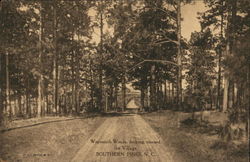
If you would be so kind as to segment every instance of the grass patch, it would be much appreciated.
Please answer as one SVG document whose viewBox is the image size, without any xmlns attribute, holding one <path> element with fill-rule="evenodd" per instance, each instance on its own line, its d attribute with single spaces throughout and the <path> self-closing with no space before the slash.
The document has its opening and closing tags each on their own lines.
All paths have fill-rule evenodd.
<svg viewBox="0 0 250 162">
<path fill-rule="evenodd" d="M 32 126 L 25 127 L 4 132 L 0 133 L 0 159 L 8 161 L 31 161 L 66 162 L 70 161 L 81 147 L 97 128 L 103 123 L 106 117 L 98 117 L 78 118 L 67 120 L 57 121 L 57 116 L 53 121 L 53 117 L 50 118 L 50 122 L 44 123 L 47 120 L 43 119 L 43 124 Z M 30 121 L 27 123 L 32 124 Z M 26 121 L 21 121 L 24 123 Z"/>
<path fill-rule="evenodd" d="M 187 113 L 168 111 L 164 111 L 157 113 L 157 112 L 145 114 L 141 115 L 151 126 L 155 131 L 157 131 L 164 141 L 164 143 L 167 147 L 171 147 L 175 152 L 175 156 L 181 157 L 182 161 L 193 162 L 214 161 L 227 162 L 231 162 L 235 161 L 240 162 L 247 162 L 249 149 L 248 145 L 244 144 L 236 145 L 232 143 L 225 142 L 220 139 L 218 135 L 221 128 L 221 126 L 211 124 L 207 122 L 200 122 L 196 120 L 191 118 L 192 113 Z M 178 120 L 180 125 L 178 127 Z"/>
</svg>

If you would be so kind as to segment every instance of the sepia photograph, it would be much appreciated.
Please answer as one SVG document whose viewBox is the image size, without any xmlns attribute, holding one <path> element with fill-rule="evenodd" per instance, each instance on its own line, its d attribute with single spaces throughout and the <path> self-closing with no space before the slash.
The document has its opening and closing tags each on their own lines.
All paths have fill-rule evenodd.
<svg viewBox="0 0 250 162">
<path fill-rule="evenodd" d="M 249 157 L 250 62 L 250 0 L 0 0 L 0 162 L 249 162 Z"/>
</svg>

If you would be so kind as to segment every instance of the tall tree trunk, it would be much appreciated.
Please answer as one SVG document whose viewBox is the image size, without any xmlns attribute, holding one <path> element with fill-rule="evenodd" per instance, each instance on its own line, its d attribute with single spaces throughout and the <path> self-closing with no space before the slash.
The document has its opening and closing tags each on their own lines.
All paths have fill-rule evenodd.
<svg viewBox="0 0 250 162">
<path fill-rule="evenodd" d="M 114 84 L 110 84 L 110 89 L 109 102 L 109 110 L 113 110 L 113 105 L 114 99 L 113 101 L 114 97 Z"/>
<path fill-rule="evenodd" d="M 75 90 L 75 66 L 74 68 L 75 62 L 75 58 L 74 60 L 75 56 L 75 52 L 73 49 L 72 53 L 71 62 L 72 73 L 72 77 L 71 90 L 72 90 L 71 93 L 71 114 L 75 108 L 75 93 L 76 95 Z M 73 39 L 73 34 L 72 37 Z"/>
<path fill-rule="evenodd" d="M 79 82 L 80 78 L 80 60 L 81 58 L 79 57 L 80 53 L 80 45 L 81 47 L 80 40 L 80 32 L 78 27 L 77 36 L 78 40 L 78 44 L 76 56 L 76 76 L 75 83 L 76 81 L 75 85 L 76 83 L 76 89 L 75 93 L 76 91 L 75 97 L 76 95 L 76 113 L 78 114 L 80 110 L 80 96 L 79 98 L 80 90 Z"/>
<path fill-rule="evenodd" d="M 70 110 L 68 103 L 69 103 L 69 99 L 70 99 L 67 93 L 65 96 L 65 101 L 64 99 L 65 103 L 65 114 L 69 114 Z"/>
<path fill-rule="evenodd" d="M 17 114 L 18 110 L 18 94 L 17 90 L 12 91 L 14 92 L 14 104 L 13 109 L 12 113 L 13 111 L 13 116 L 16 116 L 18 113 Z"/>
<path fill-rule="evenodd" d="M 234 94 L 234 84 L 232 80 L 230 80 L 229 83 L 228 98 L 228 108 L 230 108 L 231 109 L 233 105 L 233 102 L 234 98 L 233 100 Z"/>
<path fill-rule="evenodd" d="M 151 104 L 150 101 L 150 95 L 151 97 L 150 92 L 150 86 L 148 86 L 146 91 L 147 97 L 147 108 L 149 108 Z"/>
<path fill-rule="evenodd" d="M 156 95 L 155 97 L 156 93 L 155 76 L 155 65 L 152 65 L 151 68 L 151 79 L 150 83 L 151 81 L 150 86 L 150 108 L 151 110 L 156 108 Z"/>
<path fill-rule="evenodd" d="M 212 87 L 209 91 L 210 101 L 210 110 L 214 109 L 213 108 L 213 100 Z"/>
<path fill-rule="evenodd" d="M 218 69 L 219 67 L 218 73 L 218 77 L 217 90 L 217 94 L 216 109 L 219 110 L 220 110 L 220 101 L 221 91 L 220 93 L 221 89 L 221 52 L 220 50 L 219 55 L 218 67 L 219 65 Z"/>
<path fill-rule="evenodd" d="M 3 120 L 4 103 L 3 99 L 4 97 L 3 98 L 4 94 L 4 89 L 3 84 L 4 80 L 3 82 L 3 77 L 0 77 L 0 125 L 2 124 Z M 0 74 L 3 74 L 3 68 L 4 70 L 3 65 L 2 59 L 3 61 L 3 56 L 4 55 L 0 54 Z"/>
<path fill-rule="evenodd" d="M 145 87 L 143 86 L 141 86 L 141 109 L 143 110 L 145 107 L 144 100 L 145 102 Z"/>
<path fill-rule="evenodd" d="M 219 110 L 220 110 L 220 101 L 221 91 L 220 93 L 221 89 L 221 65 L 222 49 L 222 44 L 218 53 L 218 75 L 217 90 L 217 94 L 216 109 Z M 224 15 L 222 10 L 221 14 L 221 18 L 220 31 L 220 38 L 222 42 L 223 36 L 223 28 L 224 28 L 223 24 L 224 20 Z M 223 6 L 223 2 L 222 0 L 222 4 Z"/>
<path fill-rule="evenodd" d="M 237 0 L 231 1 L 231 4 L 227 5 L 229 6 L 228 8 L 232 7 L 231 8 L 232 16 L 231 20 L 229 15 L 228 17 L 228 21 L 227 28 L 226 38 L 227 42 L 226 47 L 226 56 L 231 55 L 235 53 L 235 31 L 237 10 Z M 227 111 L 228 105 L 228 96 L 230 91 L 228 91 L 229 87 L 230 79 L 228 76 L 224 76 L 224 87 L 223 104 L 223 112 Z M 228 75 L 228 71 L 229 70 L 225 69 L 225 75 Z M 230 11 L 229 9 L 229 13 L 230 15 Z"/>
<path fill-rule="evenodd" d="M 93 72 L 92 65 L 93 63 L 91 58 L 90 57 L 90 53 L 88 56 L 89 60 L 89 64 L 90 76 L 90 95 L 91 99 L 90 104 L 92 110 L 94 107 L 94 93 L 93 78 Z"/>
<path fill-rule="evenodd" d="M 236 55 L 236 31 L 237 26 L 236 22 L 237 24 L 236 18 L 237 20 L 237 0 L 234 0 L 232 3 L 232 33 L 231 31 L 232 35 L 232 42 L 231 53 L 232 55 Z M 235 94 L 235 83 L 232 79 L 231 92 L 231 107 L 233 107 L 233 105 L 234 105 L 236 101 Z"/>
<path fill-rule="evenodd" d="M 76 113 L 78 114 L 80 110 L 80 96 L 79 98 L 80 88 L 79 83 L 80 71 L 79 73 L 80 66 L 79 59 L 81 58 L 78 58 L 78 53 L 76 57 L 77 58 L 76 63 L 76 67 L 77 65 L 76 70 L 76 78 L 75 80 L 76 84 L 75 82 L 76 88 L 75 92 L 76 100 Z"/>
<path fill-rule="evenodd" d="M 165 99 L 164 94 L 164 90 L 166 89 L 163 89 L 163 85 L 164 85 L 166 84 L 162 84 L 160 81 L 159 86 L 160 98 L 159 103 L 160 101 L 159 106 L 160 104 L 160 109 L 162 109 L 164 105 Z"/>
<path fill-rule="evenodd" d="M 175 90 L 174 83 L 172 83 L 172 103 L 175 103 L 176 101 Z"/>
<path fill-rule="evenodd" d="M 115 107 L 117 111 L 118 105 L 118 85 L 119 84 L 115 83 Z"/>
<path fill-rule="evenodd" d="M 18 116 L 21 116 L 23 114 L 22 111 L 22 96 L 19 92 L 18 95 L 18 114 L 17 112 Z"/>
<path fill-rule="evenodd" d="M 167 86 L 167 82 L 165 79 L 164 84 L 164 108 L 165 108 L 168 101 L 168 97 L 167 92 L 168 94 Z"/>
<path fill-rule="evenodd" d="M 105 112 L 108 112 L 108 105 L 109 101 L 108 103 L 109 96 L 108 98 L 108 94 L 107 90 L 108 91 L 106 86 L 105 91 Z"/>
<path fill-rule="evenodd" d="M 157 82 L 155 79 L 155 107 L 157 111 L 159 108 L 159 97 L 160 99 L 159 87 Z"/>
<path fill-rule="evenodd" d="M 227 76 L 224 76 L 224 86 L 223 101 L 223 107 L 222 111 L 225 112 L 227 111 L 228 105 L 228 93 L 229 81 Z"/>
<path fill-rule="evenodd" d="M 102 83 L 103 77 L 102 62 L 103 54 L 103 25 L 104 27 L 103 22 L 103 0 L 101 0 L 101 5 L 100 3 L 101 7 L 100 20 L 100 60 L 99 75 L 99 94 L 98 99 L 99 105 L 98 103 L 99 109 L 101 112 L 103 108 L 101 107 L 103 107 L 102 102 L 102 91 L 103 87 Z"/>
<path fill-rule="evenodd" d="M 57 41 L 57 13 L 56 2 L 54 2 L 53 7 L 54 14 L 52 15 L 54 16 L 53 19 L 53 27 L 54 43 L 54 47 L 53 64 L 53 109 L 54 109 L 57 115 L 58 111 L 58 98 L 59 100 L 58 95 L 58 58 Z"/>
<path fill-rule="evenodd" d="M 229 79 L 226 72 L 227 72 L 227 69 L 225 69 L 224 76 L 224 83 L 223 98 L 223 104 L 222 111 L 225 112 L 227 111 L 228 105 L 228 91 L 229 83 Z M 229 35 L 230 31 L 229 33 L 229 19 L 228 21 L 227 28 L 226 39 L 227 43 L 226 44 L 226 53 L 224 53 L 228 56 L 230 53 L 230 48 Z"/>
<path fill-rule="evenodd" d="M 29 77 L 26 73 L 26 113 L 27 117 L 31 118 L 32 115 L 31 114 L 30 100 L 30 96 L 29 92 L 30 88 L 30 82 Z"/>
<path fill-rule="evenodd" d="M 169 98 L 168 102 L 169 101 L 168 103 L 172 103 L 172 100 L 173 96 L 171 96 L 171 84 L 172 83 L 168 82 L 168 91 L 169 95 L 168 93 Z"/>
<path fill-rule="evenodd" d="M 44 85 L 43 78 L 44 76 L 43 75 L 42 68 L 43 70 L 42 55 L 42 45 L 43 29 L 43 4 L 41 0 L 40 5 L 40 27 L 39 31 L 40 29 L 39 38 L 39 62 L 40 70 L 38 84 L 38 102 L 37 115 L 39 118 L 42 114 L 41 113 L 44 105 L 43 90 L 43 83 Z"/>
<path fill-rule="evenodd" d="M 90 90 L 91 104 L 91 109 L 95 108 L 94 107 L 94 96 L 93 87 L 93 83 L 90 83 L 90 88 L 91 86 Z"/>
<path fill-rule="evenodd" d="M 48 95 L 50 94 L 46 93 L 46 113 L 49 114 L 50 112 L 49 103 L 49 99 Z"/>
<path fill-rule="evenodd" d="M 122 78 L 123 76 L 122 81 L 122 102 L 123 104 L 122 111 L 126 110 L 126 78 L 125 73 L 124 71 Z"/>
<path fill-rule="evenodd" d="M 247 113 L 246 122 L 245 120 L 246 124 L 246 136 L 250 137 L 249 136 L 249 114 L 250 100 L 250 85 L 249 87 L 250 83 L 250 65 L 248 65 L 247 74 L 247 79 L 246 83 L 248 86 L 247 85 L 246 99 L 247 103 L 246 104 L 246 115 Z M 238 98 L 238 95 L 237 96 Z"/>
<path fill-rule="evenodd" d="M 75 49 L 72 49 L 71 62 L 71 71 L 72 75 L 71 78 L 72 76 L 71 80 L 72 78 L 71 83 L 71 100 L 70 98 L 71 103 L 70 107 L 71 107 L 70 113 L 73 113 L 73 111 L 76 112 L 76 101 L 75 103 L 76 99 L 76 95 L 75 97 L 76 91 L 76 81 L 75 83 L 76 76 L 75 71 L 76 73 L 75 68 L 76 54 L 74 53 L 76 53 Z M 74 38 L 75 32 L 73 31 L 72 30 L 71 39 L 74 40 Z M 73 46 L 73 41 L 72 44 Z"/>
<path fill-rule="evenodd" d="M 12 115 L 10 105 L 10 89 L 9 74 L 9 55 L 7 51 L 6 53 L 6 57 L 5 55 L 6 61 L 5 59 L 6 63 L 6 70 L 5 68 L 6 72 L 6 112 L 9 113 L 10 117 Z"/>
<path fill-rule="evenodd" d="M 238 84 L 234 83 L 233 92 L 233 105 L 236 105 L 237 101 L 237 85 Z"/>
<path fill-rule="evenodd" d="M 26 116 L 29 117 L 30 117 L 29 114 L 30 116 L 30 112 L 29 109 L 30 111 L 29 104 L 29 95 L 26 89 L 25 100 L 26 98 L 26 106 L 25 104 L 26 108 Z"/>
<path fill-rule="evenodd" d="M 182 67 L 181 58 L 181 0 L 178 0 L 177 3 L 177 32 L 178 46 L 177 61 L 178 67 L 177 84 L 177 102 L 179 106 L 179 108 L 182 101 L 182 69 L 181 65 Z"/>
</svg>

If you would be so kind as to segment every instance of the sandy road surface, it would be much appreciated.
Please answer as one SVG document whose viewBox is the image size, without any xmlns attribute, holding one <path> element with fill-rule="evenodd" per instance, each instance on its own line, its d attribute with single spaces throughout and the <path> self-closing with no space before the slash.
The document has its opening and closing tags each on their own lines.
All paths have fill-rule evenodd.
<svg viewBox="0 0 250 162">
<path fill-rule="evenodd" d="M 124 114 L 125 115 L 111 117 L 104 122 L 94 133 L 86 143 L 81 148 L 76 154 L 72 161 L 75 162 L 138 162 L 175 162 L 180 160 L 173 159 L 171 154 L 171 150 L 165 147 L 162 140 L 156 132 L 138 115 Z M 115 142 L 117 139 L 119 143 Z"/>
</svg>

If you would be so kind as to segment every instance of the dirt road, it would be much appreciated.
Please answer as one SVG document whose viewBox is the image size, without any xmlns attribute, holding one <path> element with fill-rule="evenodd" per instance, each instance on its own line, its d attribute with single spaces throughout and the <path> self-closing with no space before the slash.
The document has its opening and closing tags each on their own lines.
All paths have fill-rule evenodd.
<svg viewBox="0 0 250 162">
<path fill-rule="evenodd" d="M 72 161 L 75 162 L 127 162 L 173 162 L 180 161 L 177 159 L 173 159 L 172 152 L 170 148 L 166 148 L 163 144 L 162 140 L 156 132 L 138 115 L 134 114 L 123 114 L 125 115 L 111 117 L 106 120 L 94 133 L 86 142 L 76 154 Z"/>
</svg>

